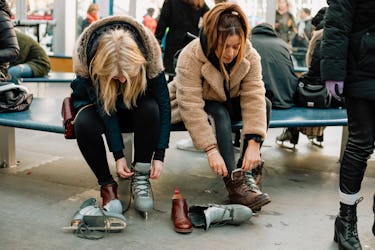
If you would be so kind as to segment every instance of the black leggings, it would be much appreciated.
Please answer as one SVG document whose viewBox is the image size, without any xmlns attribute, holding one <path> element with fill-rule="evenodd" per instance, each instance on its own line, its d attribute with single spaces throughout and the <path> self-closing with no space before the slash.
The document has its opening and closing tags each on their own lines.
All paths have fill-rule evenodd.
<svg viewBox="0 0 375 250">
<path fill-rule="evenodd" d="M 205 106 L 204 108 L 207 113 L 213 120 L 213 125 L 215 129 L 216 137 L 220 153 L 223 158 L 227 168 L 229 174 L 236 169 L 235 158 L 232 137 L 232 130 L 231 123 L 237 121 L 242 121 L 241 113 L 241 109 L 239 99 L 232 102 L 234 112 L 230 115 L 226 106 L 222 103 L 217 102 L 213 101 L 205 101 Z M 267 127 L 268 127 L 271 109 L 272 105 L 270 101 L 266 97 L 267 118 Z M 244 140 L 244 148 L 246 148 L 248 142 Z M 242 150 L 242 154 L 240 160 L 242 159 L 245 152 L 245 150 Z"/>
<path fill-rule="evenodd" d="M 143 96 L 137 100 L 137 107 L 130 109 L 117 109 L 117 115 L 119 119 L 120 127 L 122 132 L 134 132 L 134 162 L 150 163 L 159 135 L 159 128 L 160 124 L 159 113 L 159 109 L 156 100 L 151 97 Z M 105 129 L 103 122 L 99 115 L 92 106 L 81 111 L 76 120 L 74 125 L 77 138 L 78 145 L 86 161 L 94 173 L 98 180 L 99 185 L 103 185 L 113 183 L 114 181 L 109 169 L 104 142 L 102 135 Z"/>
<path fill-rule="evenodd" d="M 346 194 L 355 194 L 360 191 L 361 185 L 367 165 L 367 161 L 373 152 L 375 139 L 375 101 L 362 100 L 362 99 L 347 98 L 347 105 L 348 123 L 349 135 L 347 145 L 343 157 L 340 170 L 340 191 Z"/>
</svg>

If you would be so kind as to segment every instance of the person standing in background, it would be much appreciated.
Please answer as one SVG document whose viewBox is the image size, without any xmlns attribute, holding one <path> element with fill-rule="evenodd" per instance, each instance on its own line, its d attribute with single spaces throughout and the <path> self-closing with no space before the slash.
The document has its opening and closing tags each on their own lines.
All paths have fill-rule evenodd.
<svg viewBox="0 0 375 250">
<path fill-rule="evenodd" d="M 161 11 L 155 34 L 160 44 L 167 28 L 169 29 L 166 39 L 166 45 L 163 60 L 165 71 L 169 76 L 168 82 L 174 78 L 175 71 L 173 63 L 174 56 L 177 51 L 183 48 L 183 42 L 185 34 L 189 32 L 197 37 L 199 33 L 199 24 L 202 17 L 209 9 L 204 0 L 165 0 L 163 5 Z"/>
<path fill-rule="evenodd" d="M 0 81 L 9 81 L 11 77 L 8 73 L 9 62 L 14 61 L 18 57 L 20 48 L 19 47 L 16 36 L 14 27 L 11 21 L 11 12 L 8 4 L 6 0 L 0 0 Z"/>
<path fill-rule="evenodd" d="M 151 30 L 153 34 L 155 34 L 157 25 L 157 20 L 153 17 L 155 10 L 154 8 L 148 8 L 147 10 L 147 14 L 143 16 L 143 25 Z"/>
<path fill-rule="evenodd" d="M 334 224 L 334 239 L 338 244 L 338 248 L 346 250 L 353 249 L 362 249 L 357 230 L 357 205 L 363 198 L 360 193 L 361 187 L 368 161 L 374 150 L 375 134 L 375 19 L 375 1 L 328 0 L 329 6 L 325 18 L 325 22 L 321 52 L 321 76 L 332 96 L 339 100 L 345 97 L 348 119 L 348 125 L 349 135 L 340 168 L 339 181 L 339 200 L 340 208 Z M 375 213 L 375 200 L 372 208 Z M 372 228 L 375 237 L 375 224 Z"/>
<path fill-rule="evenodd" d="M 297 25 L 297 33 L 294 37 L 292 41 L 292 45 L 293 57 L 295 58 L 297 65 L 302 67 L 306 67 L 306 53 L 311 37 L 312 28 L 311 19 L 310 13 L 311 13 L 310 9 L 306 8 L 302 8 L 299 13 L 300 19 L 300 20 Z"/>
<path fill-rule="evenodd" d="M 12 78 L 12 82 L 18 84 L 19 78 L 30 77 L 40 77 L 44 76 L 48 74 L 50 70 L 50 61 L 48 56 L 44 49 L 31 37 L 17 30 L 16 29 L 16 34 L 18 43 L 20 48 L 20 53 L 16 61 L 10 63 L 10 67 L 8 71 Z"/>
<path fill-rule="evenodd" d="M 93 3 L 91 4 L 90 4 L 87 10 L 87 14 L 86 18 L 82 21 L 81 30 L 80 34 L 86 27 L 87 27 L 94 22 L 100 19 L 98 14 L 99 10 L 99 6 L 97 4 Z"/>
<path fill-rule="evenodd" d="M 297 33 L 294 38 L 292 44 L 293 47 L 298 47 L 307 48 L 312 35 L 312 27 L 313 29 L 311 22 L 311 13 L 310 9 L 306 8 L 302 8 L 299 13 L 300 13 L 300 20 L 297 25 Z"/>
<path fill-rule="evenodd" d="M 289 44 L 290 46 L 295 36 L 297 31 L 295 21 L 293 15 L 290 13 L 289 8 L 289 4 L 288 0 L 278 0 L 278 6 L 276 11 L 275 24 L 275 29 L 279 37 Z"/>
</svg>

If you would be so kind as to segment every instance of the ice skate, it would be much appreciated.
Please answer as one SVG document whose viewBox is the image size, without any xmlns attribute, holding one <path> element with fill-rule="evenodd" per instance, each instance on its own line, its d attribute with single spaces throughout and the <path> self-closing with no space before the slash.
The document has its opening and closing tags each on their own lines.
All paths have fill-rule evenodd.
<svg viewBox="0 0 375 250">
<path fill-rule="evenodd" d="M 148 219 L 148 213 L 153 207 L 153 197 L 151 188 L 151 184 L 149 180 L 150 170 L 150 163 L 136 163 L 134 167 L 134 175 L 132 181 L 132 194 L 134 202 L 134 206 L 137 211 L 146 219 Z"/>
<path fill-rule="evenodd" d="M 91 231 L 96 231 L 119 232 L 127 226 L 125 217 L 122 214 L 122 207 L 120 201 L 116 199 L 111 201 L 106 205 L 105 210 L 98 207 L 95 198 L 90 198 L 82 203 L 82 204 L 75 214 L 74 214 L 71 222 L 71 226 L 67 227 L 62 227 L 64 231 L 74 232 Z"/>
</svg>

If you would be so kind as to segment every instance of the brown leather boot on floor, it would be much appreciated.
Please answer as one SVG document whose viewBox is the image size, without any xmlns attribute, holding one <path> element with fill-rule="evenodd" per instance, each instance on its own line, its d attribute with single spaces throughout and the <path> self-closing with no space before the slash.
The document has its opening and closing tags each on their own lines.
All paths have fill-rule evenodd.
<svg viewBox="0 0 375 250">
<path fill-rule="evenodd" d="M 174 230 L 179 233 L 191 233 L 192 231 L 192 224 L 188 216 L 188 206 L 186 201 L 179 192 L 179 191 L 177 188 L 172 198 L 172 208 L 171 217 L 174 224 Z"/>
<path fill-rule="evenodd" d="M 269 195 L 263 193 L 257 188 L 250 188 L 246 183 L 245 177 L 242 169 L 237 169 L 232 172 L 231 176 L 224 177 L 223 179 L 225 183 L 228 192 L 229 202 L 232 204 L 241 204 L 249 207 L 254 211 L 258 210 L 263 206 L 271 202 Z"/>
<path fill-rule="evenodd" d="M 118 185 L 116 182 L 112 184 L 102 185 L 101 188 L 102 206 L 104 207 L 107 203 L 111 201 L 111 200 L 118 199 L 117 193 L 117 189 Z"/>
</svg>

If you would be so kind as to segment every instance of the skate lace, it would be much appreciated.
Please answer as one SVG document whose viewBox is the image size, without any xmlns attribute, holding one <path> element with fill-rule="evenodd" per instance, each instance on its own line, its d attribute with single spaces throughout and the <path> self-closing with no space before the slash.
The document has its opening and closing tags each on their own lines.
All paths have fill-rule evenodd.
<svg viewBox="0 0 375 250">
<path fill-rule="evenodd" d="M 141 196 L 146 197 L 150 196 L 151 186 L 148 175 L 143 173 L 135 172 L 134 176 L 132 179 L 132 185 L 131 183 L 132 189 L 132 193 L 138 195 L 136 196 Z"/>
<path fill-rule="evenodd" d="M 210 225 L 210 227 L 218 227 L 223 226 L 227 224 L 228 224 L 229 221 L 233 221 L 234 217 L 234 212 L 233 214 L 234 210 L 232 209 L 228 209 L 230 208 L 225 207 L 221 217 L 220 220 L 222 222 L 217 222 Z M 224 222 L 225 215 L 227 211 L 229 212 L 229 216 L 230 220 L 225 220 Z M 216 206 L 219 207 L 221 206 Z M 212 208 L 212 205 L 211 206 Z"/>
<path fill-rule="evenodd" d="M 244 171 L 244 181 L 247 186 L 252 190 L 257 190 L 258 192 L 259 188 L 256 184 L 252 174 L 251 171 Z"/>
<path fill-rule="evenodd" d="M 349 223 L 348 224 L 348 230 L 346 232 L 346 237 L 349 238 L 352 236 L 358 238 L 357 220 L 356 212 L 352 212 L 354 213 L 348 216 L 354 219 Z M 363 201 L 363 197 L 360 197 L 357 201 L 356 199 L 355 205 L 356 205 L 362 201 Z"/>
</svg>

